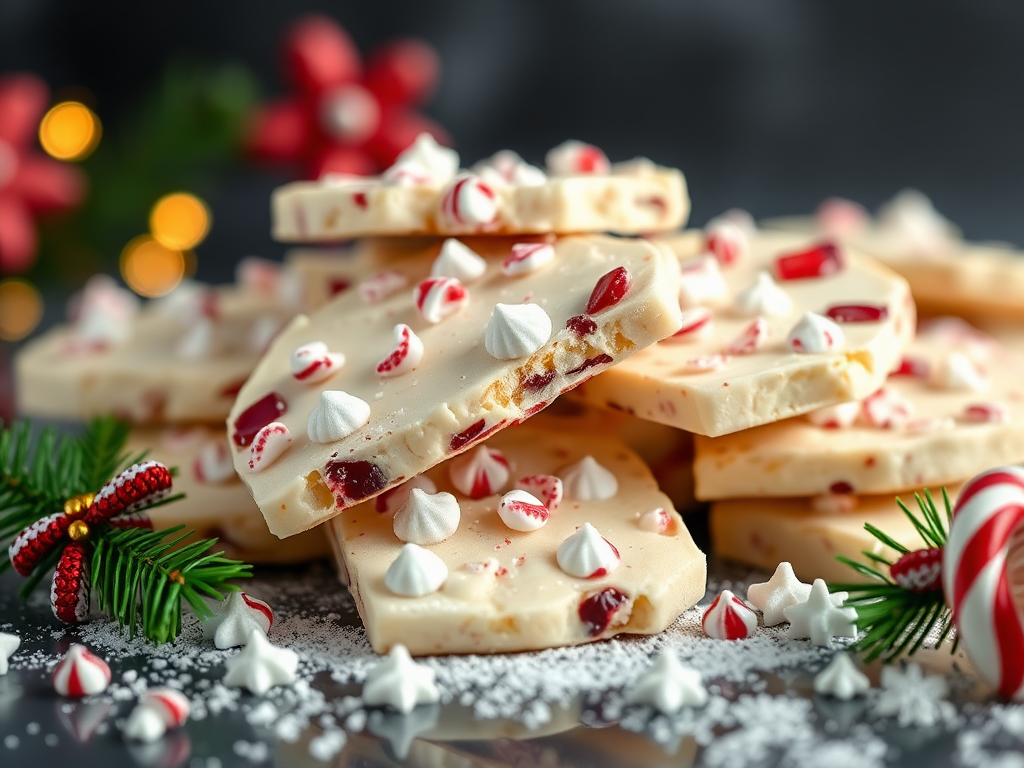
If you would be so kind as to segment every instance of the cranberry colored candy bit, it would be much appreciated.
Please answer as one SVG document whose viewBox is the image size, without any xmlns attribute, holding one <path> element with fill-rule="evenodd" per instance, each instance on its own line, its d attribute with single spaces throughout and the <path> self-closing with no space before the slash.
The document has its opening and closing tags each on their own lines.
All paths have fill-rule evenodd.
<svg viewBox="0 0 1024 768">
<path fill-rule="evenodd" d="M 336 496 L 347 502 L 359 501 L 381 491 L 389 482 L 385 472 L 377 465 L 363 460 L 351 461 L 332 460 L 326 466 L 324 475 L 327 485 Z"/>
<path fill-rule="evenodd" d="M 929 375 L 930 367 L 927 360 L 910 357 L 904 357 L 897 368 L 889 375 L 894 376 L 907 376 L 919 378 L 925 378 Z"/>
<path fill-rule="evenodd" d="M 775 262 L 775 269 L 777 280 L 793 280 L 825 277 L 841 270 L 844 266 L 844 260 L 841 252 L 837 245 L 831 242 L 822 242 L 806 250 L 778 256 Z"/>
<path fill-rule="evenodd" d="M 1005 405 L 998 403 L 976 403 L 967 405 L 964 409 L 962 418 L 965 421 L 973 423 L 1008 423 L 1011 419 L 1011 414 L 1009 410 Z"/>
<path fill-rule="evenodd" d="M 631 275 L 625 267 L 620 266 L 602 276 L 598 281 L 588 301 L 586 310 L 588 314 L 592 315 L 619 303 L 628 291 L 631 283 Z"/>
<path fill-rule="evenodd" d="M 888 308 L 884 306 L 872 305 L 833 305 L 826 310 L 825 315 L 834 321 L 840 323 L 878 322 L 888 318 Z"/>
<path fill-rule="evenodd" d="M 576 336 L 581 337 L 594 333 L 597 329 L 596 322 L 584 315 L 579 315 L 569 318 L 566 322 L 566 328 L 573 332 Z"/>
<path fill-rule="evenodd" d="M 597 636 L 604 632 L 611 624 L 614 616 L 628 599 L 624 593 L 613 587 L 609 587 L 585 598 L 580 604 L 578 610 L 579 617 L 591 636 Z"/>
<path fill-rule="evenodd" d="M 239 448 L 249 446 L 255 436 L 262 428 L 275 421 L 287 411 L 286 401 L 276 393 L 272 392 L 251 405 L 238 416 L 233 425 L 233 441 Z"/>
</svg>

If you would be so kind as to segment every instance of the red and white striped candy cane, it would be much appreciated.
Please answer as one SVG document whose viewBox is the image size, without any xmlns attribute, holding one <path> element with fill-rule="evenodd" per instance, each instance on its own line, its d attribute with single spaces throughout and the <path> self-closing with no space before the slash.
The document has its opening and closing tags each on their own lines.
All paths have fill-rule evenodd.
<svg viewBox="0 0 1024 768">
<path fill-rule="evenodd" d="M 951 606 L 959 636 L 980 677 L 998 688 L 1000 695 L 1010 699 L 1024 700 L 1024 579 L 1024 572 L 1010 560 L 1011 549 L 1024 543 L 1020 535 L 1024 530 L 1024 469 L 1017 467 L 1000 467 L 979 475 L 964 486 L 957 500 L 943 561 L 943 585 L 947 603 Z"/>
</svg>

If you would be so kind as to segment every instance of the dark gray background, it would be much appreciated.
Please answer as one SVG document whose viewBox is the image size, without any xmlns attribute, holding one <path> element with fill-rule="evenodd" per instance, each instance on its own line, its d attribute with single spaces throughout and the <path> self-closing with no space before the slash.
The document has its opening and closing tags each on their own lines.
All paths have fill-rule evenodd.
<svg viewBox="0 0 1024 768">
<path fill-rule="evenodd" d="M 83 2 L 72 0 L 0 0 L 0 70 L 27 69 L 43 74 L 55 89 L 78 83 L 94 90 L 104 120 L 110 125 L 154 83 L 168 60 L 184 53 L 215 61 L 239 61 L 255 71 L 268 95 L 283 91 L 276 57 L 281 29 L 306 10 L 326 11 L 343 23 L 364 51 L 396 34 L 422 35 L 441 51 L 444 82 L 428 111 L 451 131 L 465 160 L 471 161 L 500 148 L 511 146 L 536 163 L 549 147 L 570 136 L 597 143 L 615 160 L 643 154 L 685 170 L 691 186 L 695 224 L 731 206 L 745 207 L 759 217 L 808 211 L 824 196 L 840 193 L 873 207 L 908 184 L 921 188 L 973 238 L 1024 242 L 1021 180 L 1024 169 L 1024 3 L 990 0 L 967 2 L 855 0 L 792 2 L 748 0 L 616 2 L 612 0 L 479 0 L 274 3 L 250 0 L 175 0 L 171 2 Z M 278 257 L 283 249 L 269 240 L 268 192 L 282 178 L 250 169 L 229 180 L 212 200 L 216 227 L 200 250 L 201 279 L 227 279 L 232 262 L 249 252 Z"/>
</svg>

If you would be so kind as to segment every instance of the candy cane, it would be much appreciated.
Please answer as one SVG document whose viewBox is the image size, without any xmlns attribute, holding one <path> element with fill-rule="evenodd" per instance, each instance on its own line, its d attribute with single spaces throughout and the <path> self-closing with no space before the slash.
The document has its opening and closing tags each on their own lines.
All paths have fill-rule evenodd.
<svg viewBox="0 0 1024 768">
<path fill-rule="evenodd" d="M 951 605 L 959 636 L 979 675 L 988 682 L 998 687 L 999 693 L 1006 698 L 1024 700 L 1024 619 L 1019 591 L 1022 574 L 1013 572 L 1008 565 L 1008 558 L 1015 534 L 1024 522 L 1024 468 L 1002 467 L 981 474 L 964 486 L 957 501 L 943 562 L 943 584 L 947 603 Z"/>
</svg>

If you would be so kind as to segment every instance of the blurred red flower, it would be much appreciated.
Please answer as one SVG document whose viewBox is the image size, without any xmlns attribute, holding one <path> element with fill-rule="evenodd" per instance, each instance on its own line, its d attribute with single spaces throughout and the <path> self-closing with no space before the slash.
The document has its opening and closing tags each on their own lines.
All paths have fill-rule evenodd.
<svg viewBox="0 0 1024 768">
<path fill-rule="evenodd" d="M 259 160 L 300 164 L 312 179 L 328 172 L 360 175 L 373 174 L 391 165 L 399 153 L 412 143 L 420 132 L 429 132 L 441 143 L 451 143 L 446 132 L 433 121 L 413 109 L 431 97 L 439 76 L 439 59 L 433 48 L 419 39 L 400 39 L 373 50 L 363 67 L 353 41 L 339 25 L 327 17 L 315 15 L 301 18 L 288 30 L 284 40 L 285 67 L 296 95 L 262 105 L 254 116 L 247 139 L 248 150 Z"/>
<path fill-rule="evenodd" d="M 0 77 L 0 274 L 24 272 L 32 265 L 38 246 L 38 237 L 34 217 L 69 209 L 81 204 L 86 192 L 86 180 L 80 169 L 52 159 L 36 150 L 36 137 L 40 121 L 49 103 L 49 90 L 42 80 L 32 74 L 11 74 Z"/>
</svg>

